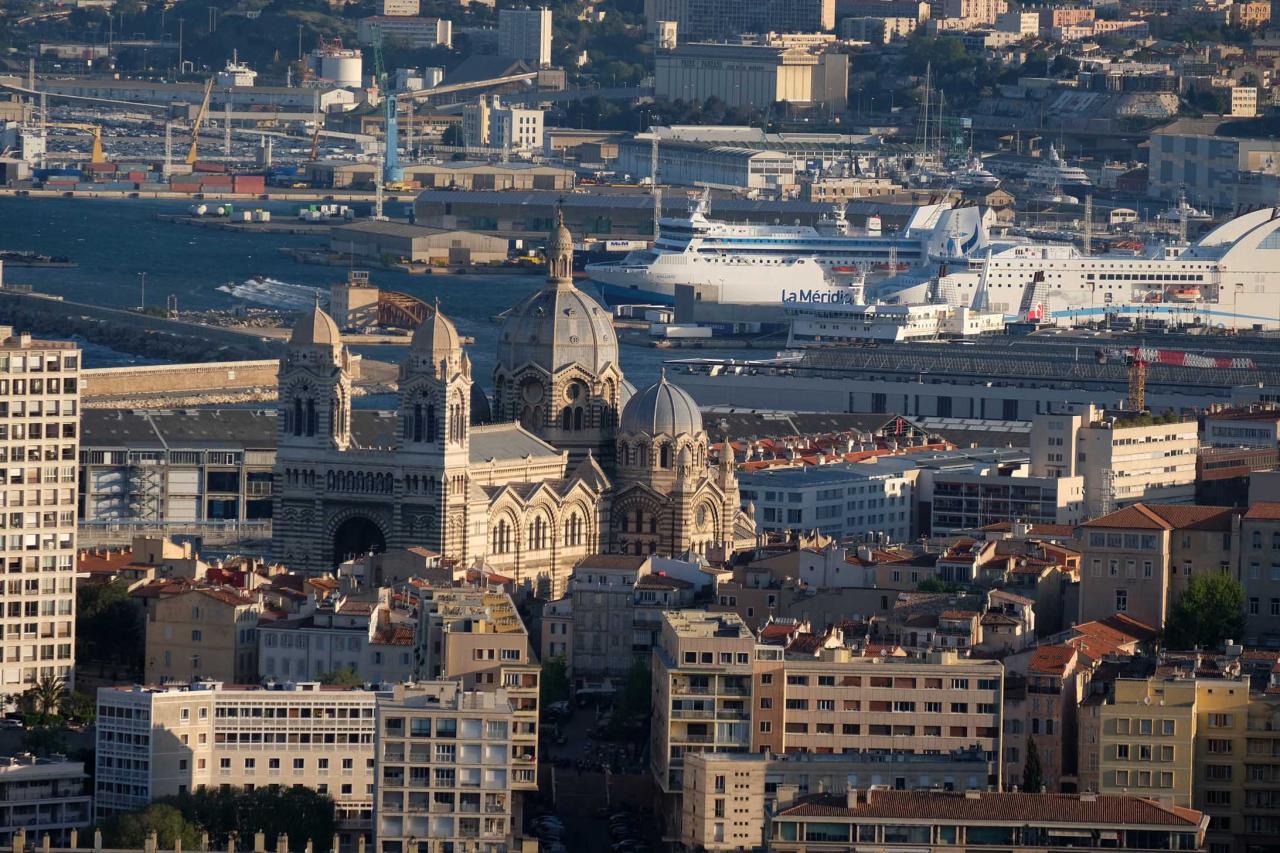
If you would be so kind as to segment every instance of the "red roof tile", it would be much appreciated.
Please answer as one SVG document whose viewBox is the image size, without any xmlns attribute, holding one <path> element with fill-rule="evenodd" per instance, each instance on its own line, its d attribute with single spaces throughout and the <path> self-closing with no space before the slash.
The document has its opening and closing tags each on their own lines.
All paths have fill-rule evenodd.
<svg viewBox="0 0 1280 853">
<path fill-rule="evenodd" d="M 1084 527 L 1095 528 L 1171 530 L 1176 529 L 1216 530 L 1230 530 L 1233 509 L 1229 507 L 1186 505 L 1149 505 L 1138 503 L 1084 523 Z"/>
<path fill-rule="evenodd" d="M 1026 670 L 1030 673 L 1063 677 L 1076 655 L 1076 650 L 1068 645 L 1050 645 L 1036 648 L 1028 663 Z"/>
<path fill-rule="evenodd" d="M 1247 519 L 1268 520 L 1280 520 L 1280 503 L 1270 502 L 1258 502 L 1250 505 L 1250 506 L 1244 517 Z"/>
</svg>

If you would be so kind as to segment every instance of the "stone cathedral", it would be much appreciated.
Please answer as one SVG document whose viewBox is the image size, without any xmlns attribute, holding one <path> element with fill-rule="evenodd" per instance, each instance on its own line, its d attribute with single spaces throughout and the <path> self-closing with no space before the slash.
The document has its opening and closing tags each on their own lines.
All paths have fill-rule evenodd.
<svg viewBox="0 0 1280 853">
<path fill-rule="evenodd" d="M 336 323 L 318 307 L 299 316 L 279 368 L 278 448 L 275 475 L 274 556 L 296 571 L 327 571 L 351 556 L 387 548 L 425 547 L 462 566 L 485 566 L 543 594 L 560 595 L 575 563 L 588 554 L 606 552 L 638 554 L 727 553 L 754 540 L 754 522 L 741 510 L 731 448 L 712 466 L 700 411 L 691 396 L 665 379 L 637 393 L 621 373 L 618 345 L 608 310 L 572 284 L 572 237 L 559 216 L 547 243 L 547 285 L 514 307 L 500 330 L 491 404 L 473 380 L 471 363 L 452 322 L 437 310 L 417 329 L 399 368 L 400 408 L 390 416 L 361 412 L 353 434 L 350 360 Z"/>
</svg>

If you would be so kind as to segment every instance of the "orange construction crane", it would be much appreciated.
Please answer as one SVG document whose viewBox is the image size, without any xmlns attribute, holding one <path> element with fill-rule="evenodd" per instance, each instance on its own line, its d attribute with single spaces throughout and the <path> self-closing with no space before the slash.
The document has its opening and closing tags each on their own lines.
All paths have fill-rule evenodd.
<svg viewBox="0 0 1280 853">
<path fill-rule="evenodd" d="M 187 165 L 194 165 L 198 159 L 198 139 L 201 126 L 208 110 L 212 90 L 214 83 L 214 78 L 209 78 L 206 85 L 201 105 L 192 126 L 190 145 L 186 159 Z"/>
</svg>

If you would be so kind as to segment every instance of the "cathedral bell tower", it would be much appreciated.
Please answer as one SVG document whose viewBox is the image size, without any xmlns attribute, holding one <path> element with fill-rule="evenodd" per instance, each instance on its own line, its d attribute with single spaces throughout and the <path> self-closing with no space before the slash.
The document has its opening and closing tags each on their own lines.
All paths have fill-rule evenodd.
<svg viewBox="0 0 1280 853">
<path fill-rule="evenodd" d="M 345 450 L 350 446 L 350 425 L 351 383 L 349 355 L 341 340 L 341 334 L 334 320 L 316 305 L 312 310 L 303 312 L 295 323 L 278 373 L 278 440 L 280 449 L 297 448 Z"/>
<path fill-rule="evenodd" d="M 400 369 L 401 406 L 397 435 L 399 447 L 405 465 L 402 474 L 403 499 L 399 508 L 400 529 L 407 544 L 420 544 L 447 556 L 466 559 L 466 535 L 472 376 L 471 363 L 453 323 L 437 307 L 416 331 Z"/>
</svg>

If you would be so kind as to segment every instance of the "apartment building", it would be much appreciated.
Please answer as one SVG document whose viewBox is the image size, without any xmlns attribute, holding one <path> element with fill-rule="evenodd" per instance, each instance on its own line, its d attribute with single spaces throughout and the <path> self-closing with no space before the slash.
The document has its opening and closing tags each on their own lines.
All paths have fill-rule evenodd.
<svg viewBox="0 0 1280 853">
<path fill-rule="evenodd" d="M 684 607 L 692 603 L 696 583 L 678 575 L 697 576 L 708 586 L 710 581 L 696 565 L 666 558 L 619 555 L 591 555 L 575 566 L 566 600 L 549 603 L 544 610 L 544 641 L 556 642 L 557 636 L 547 620 L 547 609 L 563 609 L 568 615 L 567 635 L 558 637 L 562 644 L 571 637 L 570 674 L 578 690 L 615 689 L 639 659 L 647 665 L 655 638 L 661 626 L 661 610 Z"/>
<path fill-rule="evenodd" d="M 824 649 L 808 656 L 764 646 L 757 649 L 753 674 L 751 751 L 812 752 L 876 751 L 922 753 L 979 747 L 990 761 L 989 784 L 999 786 L 1004 669 L 999 661 L 963 658 L 952 651 L 931 652 L 919 658 L 856 657 L 846 648 Z"/>
<path fill-rule="evenodd" d="M 1047 791 L 1060 791 L 1062 782 L 1070 783 L 1075 777 L 1077 761 L 1077 713 L 1084 660 L 1075 646 L 1067 643 L 1041 645 L 1028 652 L 1025 658 L 1006 659 L 1006 666 L 1017 671 L 1017 677 L 1011 677 L 1005 686 L 1004 719 L 1004 777 L 1011 785 L 1020 784 L 1030 748 L 1034 743 Z"/>
<path fill-rule="evenodd" d="M 258 626 L 258 675 L 263 678 L 291 679 L 318 679 L 327 673 L 350 669 L 368 681 L 394 683 L 414 678 L 417 660 L 414 654 L 416 624 L 408 614 L 390 607 L 390 590 L 384 588 L 368 595 L 335 594 L 330 596 L 292 618 L 261 621 Z"/>
<path fill-rule="evenodd" d="M 16 833 L 24 832 L 36 839 L 48 836 L 52 845 L 59 847 L 70 847 L 72 833 L 88 829 L 92 820 L 92 797 L 87 788 L 83 763 L 59 757 L 39 758 L 27 754 L 15 757 L 0 757 L 0 845 L 12 847 Z"/>
<path fill-rule="evenodd" d="M 817 792 L 836 794 L 875 785 L 891 786 L 896 790 L 984 790 L 987 786 L 989 760 L 981 750 L 971 749 L 939 754 L 879 753 L 821 754 L 817 753 L 691 753 L 685 756 L 680 839 L 688 848 L 720 852 L 762 847 L 769 827 L 768 816 L 790 806 L 798 799 Z"/>
<path fill-rule="evenodd" d="M 1116 679 L 1113 698 L 1100 706 L 1101 727 L 1099 747 L 1100 791 L 1170 799 L 1175 805 L 1195 807 L 1209 815 L 1208 846 L 1209 853 L 1244 853 L 1265 838 L 1273 842 L 1277 827 L 1276 806 L 1280 804 L 1280 733 L 1273 732 L 1276 714 L 1280 712 L 1280 695 L 1253 690 L 1249 674 L 1229 665 L 1218 678 L 1205 676 L 1209 669 L 1197 669 L 1198 656 L 1158 670 L 1150 677 Z"/>
<path fill-rule="evenodd" d="M 377 718 L 375 792 L 376 834 L 379 853 L 442 853 L 460 850 L 506 853 L 520 817 L 513 798 L 511 757 L 513 710 L 504 689 L 488 692 L 462 690 L 456 681 L 396 685 L 391 695 L 378 699 Z"/>
<path fill-rule="evenodd" d="M 1280 446 L 1280 408 L 1272 404 L 1256 404 L 1240 408 L 1220 408 L 1204 414 L 1203 431 L 1204 442 L 1213 447 L 1231 448 L 1248 447 L 1272 450 Z"/>
<path fill-rule="evenodd" d="M 855 658 L 848 649 L 808 645 L 808 654 L 758 642 L 737 613 L 685 610 L 664 612 L 661 632 L 653 653 L 651 767 L 658 787 L 667 796 L 668 820 L 679 820 L 685 756 L 695 753 L 769 753 L 925 752 L 978 748 L 988 762 L 987 781 L 998 786 L 1003 669 L 999 661 L 963 659 L 952 652 L 934 652 L 923 658 Z"/>
<path fill-rule="evenodd" d="M 465 691 L 492 692 L 502 688 L 512 708 L 511 754 L 512 785 L 515 790 L 537 790 L 539 690 L 541 665 L 532 650 L 529 635 L 507 592 L 471 587 L 441 587 L 422 586 L 417 588 L 419 618 L 417 643 L 423 654 L 422 672 L 427 679 L 457 680 Z"/>
<path fill-rule="evenodd" d="M 910 541 L 913 533 L 913 466 L 902 461 L 896 465 L 874 465 L 847 463 L 756 471 L 739 475 L 740 496 L 744 504 L 754 503 L 757 529 L 768 532 L 791 530 L 817 530 L 836 539 L 848 537 L 872 537 L 873 541 L 899 543 Z"/>
<path fill-rule="evenodd" d="M 859 853 L 889 853 L 906 849 L 923 853 L 945 853 L 961 846 L 972 853 L 983 850 L 1035 853 L 1048 849 L 1104 849 L 1137 853 L 1174 850 L 1202 850 L 1207 818 L 1198 812 L 1136 797 L 1092 794 L 1070 795 L 982 792 L 910 792 L 876 788 L 868 790 L 849 789 L 844 795 L 815 794 L 772 817 L 770 850 L 774 853 L 835 853 L 849 850 L 855 844 Z"/>
<path fill-rule="evenodd" d="M 1246 634 L 1244 641 L 1246 646 L 1280 647 L 1280 503 L 1257 502 L 1251 504 L 1240 520 L 1239 565 L 1239 577 L 1244 588 L 1246 600 Z"/>
<path fill-rule="evenodd" d="M 539 69 L 551 66 L 551 56 L 553 27 L 551 10 L 545 6 L 537 9 L 504 8 L 498 11 L 498 52 L 499 56 L 525 60 Z"/>
<path fill-rule="evenodd" d="M 1065 477 L 1080 476 L 1084 478 L 1083 517 L 1094 517 L 1137 502 L 1190 503 L 1195 499 L 1196 453 L 1199 443 L 1198 426 L 1194 420 L 1109 415 L 1089 404 L 1070 414 L 1042 414 L 1033 420 L 1031 440 L 1032 477 Z"/>
<path fill-rule="evenodd" d="M 9 510 L 0 517 L 0 525 L 8 531 L 0 538 L 0 557 L 5 569 L 0 595 L 0 704 L 4 704 L 43 676 L 61 677 L 70 688 L 74 681 L 75 542 L 80 353 L 74 343 L 38 340 L 0 325 L 0 417 L 13 419 L 0 425 L 0 459 L 10 464 L 0 471 L 0 499 Z"/>
<path fill-rule="evenodd" d="M 646 21 L 651 31 L 656 30 L 660 22 L 675 22 L 679 41 L 698 40 L 719 41 L 750 33 L 816 33 L 835 29 L 837 0 L 772 0 L 762 3 L 742 3 L 735 0 L 645 0 L 644 7 Z"/>
<path fill-rule="evenodd" d="M 209 681 L 180 686 L 100 687 L 97 698 L 95 816 L 98 821 L 112 814 L 141 808 L 156 798 L 214 786 L 251 788 L 264 785 L 301 785 L 330 795 L 335 801 L 345 847 L 369 832 L 373 806 L 374 778 L 375 693 L 365 690 L 324 687 L 311 681 L 261 687 L 232 686 Z"/>
<path fill-rule="evenodd" d="M 1080 529 L 1082 553 L 1080 621 L 1100 620 L 1119 612 L 1157 629 L 1163 628 L 1170 608 L 1176 603 L 1193 575 L 1232 571 L 1236 564 L 1238 519 L 1231 508 L 1182 505 L 1137 504 L 1088 521 Z"/>
<path fill-rule="evenodd" d="M 147 683 L 185 682 L 203 680 L 248 684 L 258 682 L 258 649 L 257 630 L 263 607 L 260 597 L 229 586 L 160 582 L 154 599 L 147 611 L 144 668 Z"/>
<path fill-rule="evenodd" d="M 1083 520 L 1084 478 L 1079 476 L 1025 476 L 1018 473 L 1005 476 L 990 472 L 940 471 L 933 475 L 932 499 L 930 505 L 930 535 L 945 536 L 961 530 L 975 530 L 994 523 L 1017 521 L 1030 524 L 1078 524 Z"/>
</svg>

